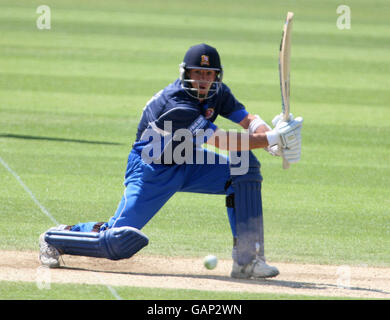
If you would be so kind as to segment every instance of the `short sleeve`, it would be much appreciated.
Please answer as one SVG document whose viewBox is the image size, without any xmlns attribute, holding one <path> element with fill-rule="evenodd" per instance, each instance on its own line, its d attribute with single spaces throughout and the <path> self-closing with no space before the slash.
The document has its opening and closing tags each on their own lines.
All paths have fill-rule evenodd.
<svg viewBox="0 0 390 320">
<path fill-rule="evenodd" d="M 242 103 L 239 102 L 232 93 L 230 89 L 225 85 L 223 85 L 222 90 L 222 106 L 221 110 L 220 115 L 236 123 L 240 122 L 249 114 Z"/>
</svg>

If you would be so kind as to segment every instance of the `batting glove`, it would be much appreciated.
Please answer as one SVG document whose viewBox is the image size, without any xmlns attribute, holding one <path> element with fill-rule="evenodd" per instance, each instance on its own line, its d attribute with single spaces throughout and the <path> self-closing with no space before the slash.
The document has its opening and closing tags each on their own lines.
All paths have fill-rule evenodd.
<svg viewBox="0 0 390 320">
<path fill-rule="evenodd" d="M 295 163 L 299 161 L 301 157 L 301 143 L 300 143 L 294 147 L 289 149 L 285 148 L 282 149 L 283 154 L 283 158 L 287 160 L 288 163 Z"/>
<path fill-rule="evenodd" d="M 272 145 L 274 146 L 269 146 L 264 148 L 265 152 L 266 151 L 273 156 L 282 156 L 282 151 L 280 147 L 278 146 L 280 145 Z"/>
<path fill-rule="evenodd" d="M 279 123 L 283 120 L 283 113 L 281 113 L 277 115 L 273 118 L 272 123 L 274 127 L 277 127 Z M 293 120 L 294 120 L 293 114 L 291 113 L 290 113 L 288 118 L 287 121 L 288 122 L 292 121 Z"/>
<path fill-rule="evenodd" d="M 303 121 L 303 117 L 299 117 L 289 122 L 279 122 L 278 126 L 272 130 L 265 133 L 266 134 L 269 146 L 272 146 L 276 144 L 280 145 L 282 148 L 291 149 L 300 144 L 301 142 L 301 130 Z"/>
</svg>

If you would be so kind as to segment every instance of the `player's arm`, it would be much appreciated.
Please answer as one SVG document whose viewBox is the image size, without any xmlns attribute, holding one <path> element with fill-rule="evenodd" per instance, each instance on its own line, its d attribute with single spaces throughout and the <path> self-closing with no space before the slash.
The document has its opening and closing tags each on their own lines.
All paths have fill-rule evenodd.
<svg viewBox="0 0 390 320">
<path fill-rule="evenodd" d="M 256 128 L 254 129 L 254 133 L 243 133 L 232 131 L 227 131 L 219 129 L 215 130 L 212 136 L 208 139 L 206 143 L 214 146 L 222 150 L 238 151 L 242 151 L 268 147 L 269 146 L 279 145 L 288 149 L 294 149 L 300 145 L 301 138 L 300 133 L 303 121 L 300 117 L 290 122 L 285 122 L 279 125 L 272 130 L 268 130 L 264 132 L 257 132 Z"/>
<path fill-rule="evenodd" d="M 207 142 L 207 144 L 213 145 L 222 150 L 238 151 L 249 150 L 260 148 L 264 148 L 269 146 L 269 142 L 265 133 L 266 132 L 272 129 L 258 116 L 253 115 L 248 113 L 239 123 L 244 129 L 248 129 L 248 133 L 239 133 L 232 131 L 231 132 L 217 129 L 214 134 Z"/>
<path fill-rule="evenodd" d="M 251 133 L 264 133 L 272 130 L 270 126 L 263 120 L 257 115 L 253 115 L 248 113 L 248 115 L 243 118 L 239 123 L 244 129 L 246 129 Z M 263 148 L 263 149 L 269 153 L 274 156 L 281 156 L 281 151 L 278 145 L 269 145 Z M 278 115 L 271 121 L 275 128 L 277 124 L 282 120 L 282 116 Z M 289 121 L 293 120 L 291 113 L 290 115 Z"/>
<path fill-rule="evenodd" d="M 258 148 L 263 148 L 269 145 L 269 142 L 265 133 L 257 133 L 253 134 L 245 133 L 241 133 L 233 131 L 226 131 L 221 129 L 217 129 L 212 136 L 208 139 L 206 143 L 214 146 L 222 150 L 239 151 L 250 150 Z"/>
<path fill-rule="evenodd" d="M 263 120 L 257 115 L 253 115 L 248 113 L 248 115 L 243 118 L 239 123 L 243 128 L 248 130 L 250 134 L 251 133 L 264 133 L 272 130 L 270 126 Z M 263 149 L 269 153 L 274 156 L 280 156 L 281 154 L 279 146 L 277 145 L 271 146 L 269 145 L 263 148 Z"/>
</svg>

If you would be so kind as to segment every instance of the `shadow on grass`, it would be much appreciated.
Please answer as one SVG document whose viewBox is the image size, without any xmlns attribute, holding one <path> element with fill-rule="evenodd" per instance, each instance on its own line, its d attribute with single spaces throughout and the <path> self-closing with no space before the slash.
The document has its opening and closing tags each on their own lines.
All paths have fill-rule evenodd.
<svg viewBox="0 0 390 320">
<path fill-rule="evenodd" d="M 32 140 L 42 140 L 46 141 L 65 142 L 77 143 L 88 144 L 111 145 L 123 145 L 125 144 L 114 142 L 97 141 L 89 140 L 73 139 L 63 138 L 50 137 L 40 136 L 23 135 L 15 134 L 0 134 L 0 138 L 11 138 L 15 139 Z"/>
</svg>

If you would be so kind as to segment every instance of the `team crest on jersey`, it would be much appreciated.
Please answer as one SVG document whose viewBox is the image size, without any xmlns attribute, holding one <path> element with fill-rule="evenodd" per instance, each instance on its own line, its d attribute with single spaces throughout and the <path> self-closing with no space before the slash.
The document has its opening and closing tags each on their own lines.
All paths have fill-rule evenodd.
<svg viewBox="0 0 390 320">
<path fill-rule="evenodd" d="M 200 65 L 203 66 L 210 66 L 209 57 L 210 56 L 204 55 L 201 56 L 201 61 Z"/>
<path fill-rule="evenodd" d="M 212 108 L 207 108 L 205 112 L 205 117 L 206 119 L 210 119 L 214 114 L 214 109 Z"/>
</svg>

